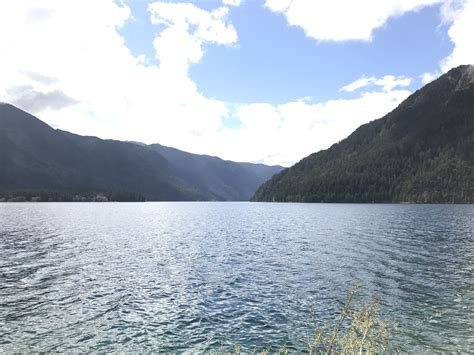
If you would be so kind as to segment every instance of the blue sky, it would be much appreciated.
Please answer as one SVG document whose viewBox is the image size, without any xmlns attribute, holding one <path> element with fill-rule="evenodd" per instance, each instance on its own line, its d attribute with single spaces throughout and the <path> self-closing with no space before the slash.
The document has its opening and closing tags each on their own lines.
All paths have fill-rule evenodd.
<svg viewBox="0 0 474 355">
<path fill-rule="evenodd" d="M 195 153 L 214 155 L 230 160 L 256 162 L 289 166 L 312 153 L 328 147 L 346 137 L 360 125 L 381 117 L 392 110 L 417 89 L 457 65 L 474 63 L 474 0 L 187 0 L 70 0 L 25 0 L 16 2 L 0 2 L 0 101 L 9 102 L 33 114 L 54 127 L 80 134 L 103 138 L 158 143 Z"/>
<path fill-rule="evenodd" d="M 434 5 L 396 17 L 390 18 L 383 27 L 375 30 L 373 41 L 317 42 L 305 36 L 304 31 L 300 28 L 288 26 L 284 16 L 270 12 L 264 6 L 264 1 L 248 0 L 230 12 L 229 17 L 239 36 L 238 44 L 231 46 L 218 46 L 211 44 L 205 45 L 205 55 L 199 64 L 191 67 L 190 76 L 206 96 L 217 98 L 222 101 L 243 103 L 264 102 L 277 104 L 310 96 L 316 102 L 342 97 L 355 96 L 349 93 L 338 93 L 340 88 L 363 75 L 379 77 L 389 73 L 397 76 L 402 75 L 415 78 L 409 88 L 413 90 L 422 86 L 420 74 L 437 70 L 440 61 L 452 51 L 453 45 L 447 34 L 448 26 L 441 24 L 440 5 Z M 155 26 L 150 23 L 147 1 L 125 0 L 136 20 L 127 22 L 121 31 L 128 46 L 135 55 L 145 54 L 150 61 L 156 61 L 152 40 L 164 26 Z M 221 1 L 202 1 L 189 1 L 204 9 L 211 10 L 221 6 Z"/>
</svg>

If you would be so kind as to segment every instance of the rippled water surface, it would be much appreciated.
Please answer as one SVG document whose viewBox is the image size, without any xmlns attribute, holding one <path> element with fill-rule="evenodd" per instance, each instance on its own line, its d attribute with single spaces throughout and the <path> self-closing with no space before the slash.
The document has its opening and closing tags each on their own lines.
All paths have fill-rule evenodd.
<svg viewBox="0 0 474 355">
<path fill-rule="evenodd" d="M 23 351 L 135 351 L 200 352 L 218 348 L 222 344 L 241 343 L 244 348 L 287 345 L 301 349 L 314 326 L 310 309 L 316 310 L 317 322 L 331 319 L 355 279 L 362 280 L 362 298 L 375 294 L 380 296 L 384 311 L 399 325 L 393 344 L 403 351 L 474 351 L 474 243 L 473 234 L 474 206 L 422 205 L 358 205 L 223 203 L 114 203 L 102 204 L 86 203 L 0 204 L 0 352 Z"/>
</svg>

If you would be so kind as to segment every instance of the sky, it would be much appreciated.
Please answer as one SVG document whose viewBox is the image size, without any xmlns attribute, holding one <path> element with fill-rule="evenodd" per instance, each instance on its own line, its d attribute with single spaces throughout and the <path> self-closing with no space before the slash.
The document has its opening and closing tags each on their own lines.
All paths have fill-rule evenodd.
<svg viewBox="0 0 474 355">
<path fill-rule="evenodd" d="M 456 65 L 474 63 L 474 0 L 202 0 L 190 1 L 102 0 L 0 0 L 0 101 L 10 103 L 33 114 L 55 128 L 102 138 L 163 144 L 194 153 L 214 155 L 224 159 L 290 166 L 311 153 L 327 148 L 346 137 L 359 126 L 385 115 L 416 90 Z"/>
</svg>

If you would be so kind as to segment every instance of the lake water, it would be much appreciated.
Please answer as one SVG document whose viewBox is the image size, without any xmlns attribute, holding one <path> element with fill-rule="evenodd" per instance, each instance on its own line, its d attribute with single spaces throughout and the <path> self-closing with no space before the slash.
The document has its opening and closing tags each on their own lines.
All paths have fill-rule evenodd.
<svg viewBox="0 0 474 355">
<path fill-rule="evenodd" d="M 239 342 L 246 350 L 254 346 L 261 349 L 269 345 L 303 349 L 315 325 L 311 310 L 315 310 L 316 322 L 331 320 L 356 279 L 362 280 L 361 297 L 366 300 L 372 293 L 380 297 L 384 312 L 399 326 L 391 346 L 411 352 L 455 351 L 474 352 L 474 241 L 473 234 L 474 206 L 450 205 L 353 205 L 331 204 L 209 203 L 54 203 L 0 204 L 0 352 L 25 351 L 124 351 L 203 352 Z"/>
</svg>

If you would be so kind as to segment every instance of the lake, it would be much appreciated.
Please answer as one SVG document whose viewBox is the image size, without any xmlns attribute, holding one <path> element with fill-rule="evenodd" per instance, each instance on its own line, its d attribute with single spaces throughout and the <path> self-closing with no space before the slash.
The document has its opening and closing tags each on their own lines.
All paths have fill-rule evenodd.
<svg viewBox="0 0 474 355">
<path fill-rule="evenodd" d="M 197 202 L 182 203 L 0 203 L 0 352 L 86 352 L 134 351 L 203 352 L 238 343 L 245 349 L 286 346 L 292 349 L 303 349 L 316 324 L 332 319 L 357 278 L 362 282 L 360 297 L 366 300 L 372 295 L 378 295 L 385 315 L 398 325 L 390 348 L 413 352 L 474 352 L 474 240 L 473 235 L 474 205 L 279 204 L 269 203 Z"/>
</svg>

